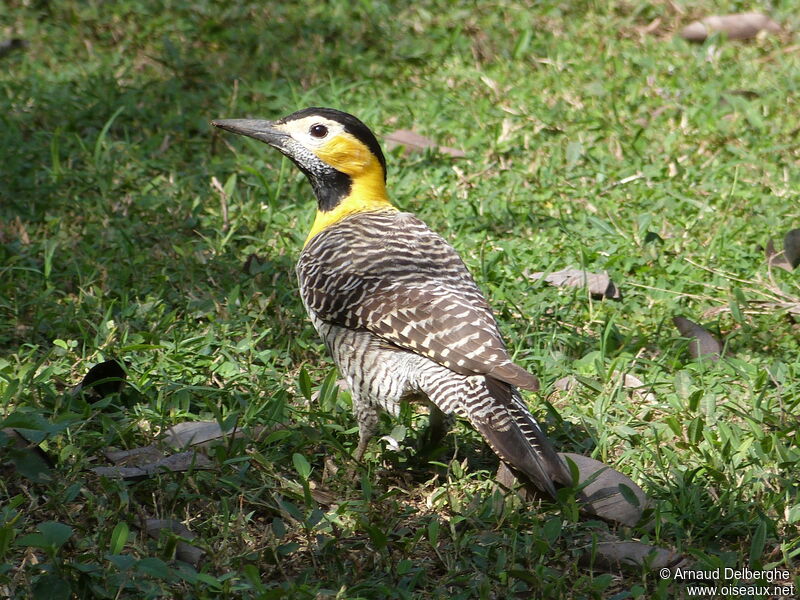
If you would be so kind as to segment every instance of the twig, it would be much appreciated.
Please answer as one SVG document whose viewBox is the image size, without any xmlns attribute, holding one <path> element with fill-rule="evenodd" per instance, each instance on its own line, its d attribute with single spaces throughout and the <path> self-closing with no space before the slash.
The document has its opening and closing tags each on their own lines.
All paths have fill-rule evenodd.
<svg viewBox="0 0 800 600">
<path fill-rule="evenodd" d="M 227 202 L 227 195 L 224 188 L 216 177 L 217 176 L 212 176 L 211 184 L 214 189 L 219 193 L 220 199 L 222 219 L 223 222 L 222 227 L 222 231 L 227 231 L 229 228 L 228 209 Z"/>
</svg>

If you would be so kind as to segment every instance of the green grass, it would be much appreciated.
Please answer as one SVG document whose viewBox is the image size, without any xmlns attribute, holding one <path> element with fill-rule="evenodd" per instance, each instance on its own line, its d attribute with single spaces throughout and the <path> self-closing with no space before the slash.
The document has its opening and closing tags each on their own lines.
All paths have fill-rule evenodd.
<svg viewBox="0 0 800 600">
<path fill-rule="evenodd" d="M 506 1 L 460 8 L 445 1 L 340 3 L 100 2 L 13 0 L 0 7 L 3 37 L 24 37 L 30 46 L 0 59 L 0 104 L 0 416 L 34 428 L 54 466 L 48 473 L 7 448 L 0 483 L 0 596 L 139 598 L 159 597 L 334 598 L 681 598 L 682 589 L 647 569 L 611 576 L 577 565 L 578 549 L 607 526 L 575 519 L 552 505 L 526 506 L 491 483 L 495 460 L 474 431 L 459 423 L 438 465 L 414 460 L 413 449 L 425 419 L 409 409 L 400 421 L 407 432 L 397 453 L 376 442 L 364 467 L 349 459 L 358 440 L 347 394 L 325 389 L 319 401 L 309 401 L 334 369 L 303 313 L 292 268 L 314 213 L 310 188 L 292 166 L 261 144 L 211 131 L 212 117 L 280 116 L 309 105 L 335 106 L 362 117 L 380 136 L 405 127 L 466 151 L 468 159 L 389 153 L 389 190 L 399 206 L 418 214 L 455 245 L 489 297 L 517 361 L 541 376 L 544 396 L 559 413 L 547 420 L 558 449 L 589 454 L 631 476 L 655 500 L 654 527 L 617 532 L 687 554 L 704 567 L 788 568 L 799 585 L 800 325 L 775 299 L 800 300 L 798 273 L 768 272 L 761 247 L 800 225 L 799 56 L 790 36 L 690 45 L 673 36 L 679 27 L 704 14 L 750 9 L 739 2 L 545 2 L 531 6 Z M 173 423 L 203 419 L 246 428 L 290 422 L 289 430 L 257 440 L 239 439 L 210 450 L 216 468 L 122 483 L 91 475 L 105 448 L 145 446 Z M 594 301 L 581 291 L 551 288 L 523 274 L 568 267 L 608 271 L 624 294 L 622 302 Z M 208 554 L 199 569 L 172 562 L 176 540 L 151 540 L 135 528 L 141 516 L 183 520 Z M 112 356 L 127 360 L 129 384 L 121 394 L 96 405 L 69 393 L 90 367 Z M 670 319 L 681 314 L 724 336 L 727 354 L 718 364 L 691 360 Z M 655 401 L 621 390 L 615 371 L 630 372 L 652 386 Z M 774 17 L 790 30 L 800 26 L 793 3 L 775 2 Z M 588 383 L 568 392 L 554 392 L 553 381 L 574 373 Z M 531 407 L 545 417 L 543 398 L 530 397 Z M 652 35 L 641 31 L 660 18 Z"/>
</svg>

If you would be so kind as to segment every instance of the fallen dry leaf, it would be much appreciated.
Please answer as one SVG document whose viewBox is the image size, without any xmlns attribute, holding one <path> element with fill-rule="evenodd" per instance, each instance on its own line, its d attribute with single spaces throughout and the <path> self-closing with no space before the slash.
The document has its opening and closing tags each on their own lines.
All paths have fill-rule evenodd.
<svg viewBox="0 0 800 600">
<path fill-rule="evenodd" d="M 656 402 L 656 397 L 652 390 L 652 386 L 645 383 L 636 376 L 618 371 L 614 371 L 613 376 L 616 377 L 621 377 L 622 381 L 621 381 L 623 388 L 630 390 L 647 402 Z"/>
<path fill-rule="evenodd" d="M 582 287 L 586 287 L 591 295 L 596 298 L 600 298 L 621 299 L 621 294 L 607 273 L 591 273 L 583 270 L 575 269 L 565 269 L 551 273 L 537 272 L 527 275 L 532 279 L 536 280 L 541 279 L 557 287 L 563 286 Z"/>
<path fill-rule="evenodd" d="M 632 375 L 623 373 L 619 371 L 614 371 L 612 376 L 616 378 L 621 378 L 621 386 L 630 390 L 647 402 L 654 402 L 656 398 L 655 394 L 647 389 L 653 387 L 646 384 L 638 378 Z M 553 386 L 556 390 L 563 391 L 568 391 L 580 383 L 579 379 L 573 375 L 569 375 L 554 382 Z M 599 382 L 596 382 L 598 386 L 603 385 Z"/>
<path fill-rule="evenodd" d="M 679 568 L 684 568 L 689 564 L 686 558 L 670 550 L 635 541 L 623 541 L 608 533 L 599 533 L 599 540 L 593 540 L 581 548 L 582 552 L 579 560 L 582 565 L 594 569 L 610 572 L 617 572 L 627 569 L 639 570 L 644 566 L 652 570 L 669 569 L 673 571 Z"/>
<path fill-rule="evenodd" d="M 800 229 L 793 229 L 787 233 L 784 239 L 784 254 L 786 259 L 793 268 L 800 266 Z"/>
<path fill-rule="evenodd" d="M 765 249 L 765 254 L 769 267 L 772 268 L 776 267 L 791 272 L 794 268 L 786 256 L 785 251 L 776 251 L 773 240 L 769 239 Z"/>
<path fill-rule="evenodd" d="M 731 89 L 724 92 L 730 95 L 744 98 L 748 100 L 753 100 L 760 97 L 759 93 L 755 91 L 746 89 Z"/>
<path fill-rule="evenodd" d="M 182 538 L 192 540 L 197 536 L 182 523 L 174 519 L 145 519 L 141 526 L 150 537 L 158 540 L 163 530 L 169 531 Z M 190 564 L 196 568 L 199 564 L 205 554 L 205 551 L 195 546 L 183 541 L 178 541 L 176 545 L 176 550 L 175 557 L 180 560 Z"/>
<path fill-rule="evenodd" d="M 672 319 L 674 324 L 683 337 L 690 339 L 689 350 L 690 355 L 695 359 L 704 356 L 714 361 L 718 360 L 722 351 L 722 344 L 711 333 L 701 326 L 686 318 L 679 316 Z"/>
<path fill-rule="evenodd" d="M 22 49 L 28 46 L 28 42 L 23 39 L 19 38 L 14 38 L 0 41 L 0 58 L 16 50 Z"/>
<path fill-rule="evenodd" d="M 341 497 L 336 495 L 328 488 L 324 487 L 312 480 L 309 480 L 310 493 L 313 499 L 318 503 L 325 506 L 330 506 L 342 500 Z"/>
<path fill-rule="evenodd" d="M 155 446 L 151 445 L 149 446 L 133 448 L 128 450 L 116 450 L 108 449 L 104 451 L 104 456 L 110 461 L 118 466 L 132 466 L 136 467 L 153 463 L 164 458 L 163 452 Z"/>
<path fill-rule="evenodd" d="M 237 429 L 224 433 L 217 421 L 191 421 L 177 424 L 169 428 L 162 439 L 169 446 L 179 449 L 190 447 L 208 447 L 212 442 L 232 436 L 236 438 L 242 437 L 248 432 L 254 439 L 276 430 L 285 427 L 279 424 L 271 427 L 260 426 L 248 428 L 247 432 L 241 429 Z"/>
<path fill-rule="evenodd" d="M 114 359 L 110 359 L 97 364 L 91 367 L 82 381 L 72 391 L 73 395 L 82 392 L 87 392 L 89 396 L 90 401 L 98 401 L 106 396 L 120 391 L 125 381 L 127 374 L 122 364 L 118 361 Z"/>
<path fill-rule="evenodd" d="M 212 469 L 213 463 L 204 455 L 192 451 L 188 451 L 164 457 L 153 462 L 134 466 L 95 467 L 90 470 L 98 475 L 113 478 L 129 479 L 149 477 L 162 471 L 183 472 L 192 469 Z"/>
<path fill-rule="evenodd" d="M 639 33 L 643 35 L 651 34 L 658 31 L 662 23 L 662 19 L 660 17 L 656 17 L 647 25 L 643 27 L 636 28 Z"/>
<path fill-rule="evenodd" d="M 39 442 L 34 439 L 28 439 L 25 435 L 25 430 L 21 431 L 13 428 L 2 428 L 0 432 L 0 464 L 11 463 L 21 475 L 35 482 L 43 482 L 50 479 L 53 462 L 39 446 Z"/>
<path fill-rule="evenodd" d="M 191 421 L 179 423 L 169 428 L 164 435 L 163 440 L 166 444 L 175 448 L 185 448 L 220 439 L 224 436 L 218 421 Z"/>
<path fill-rule="evenodd" d="M 398 130 L 391 133 L 385 137 L 386 148 L 390 150 L 399 146 L 404 147 L 406 153 L 411 152 L 420 152 L 429 149 L 433 149 L 438 152 L 444 154 L 457 158 L 463 158 L 467 155 L 461 150 L 446 146 L 439 145 L 434 141 L 410 130 Z"/>
<path fill-rule="evenodd" d="M 563 391 L 568 391 L 573 388 L 578 384 L 578 380 L 575 376 L 569 375 L 571 376 L 566 376 L 554 382 L 553 386 L 556 390 Z"/>
<path fill-rule="evenodd" d="M 641 519 L 644 511 L 650 502 L 643 490 L 628 477 L 612 468 L 594 459 L 573 453 L 558 453 L 563 459 L 569 458 L 578 467 L 580 484 L 584 482 L 590 477 L 596 477 L 582 490 L 579 508 L 582 513 L 601 518 L 605 520 L 630 526 L 636 525 Z M 507 466 L 501 462 L 496 475 L 496 481 L 501 485 L 510 489 L 522 484 L 523 488 L 518 491 L 526 502 L 540 497 L 535 488 L 518 479 L 515 473 Z M 623 485 L 626 490 L 622 490 Z"/>
<path fill-rule="evenodd" d="M 578 480 L 582 483 L 595 474 L 599 472 L 596 478 L 583 489 L 582 510 L 606 520 L 632 526 L 636 525 L 641 519 L 643 512 L 649 503 L 649 499 L 640 487 L 627 476 L 597 460 L 585 456 L 572 453 L 558 453 L 563 458 L 572 460 L 578 468 L 580 476 Z M 628 490 L 622 491 L 621 486 L 625 486 Z"/>
<path fill-rule="evenodd" d="M 781 28 L 777 23 L 762 13 L 753 12 L 725 15 L 713 15 L 691 23 L 681 31 L 681 37 L 691 42 L 704 42 L 712 33 L 725 33 L 729 39 L 746 39 L 755 37 L 762 31 L 773 33 L 781 33 Z"/>
</svg>

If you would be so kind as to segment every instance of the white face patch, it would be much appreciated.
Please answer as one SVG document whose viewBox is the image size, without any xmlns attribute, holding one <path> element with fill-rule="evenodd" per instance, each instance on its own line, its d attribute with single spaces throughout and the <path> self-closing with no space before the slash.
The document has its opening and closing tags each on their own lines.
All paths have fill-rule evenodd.
<svg viewBox="0 0 800 600">
<path fill-rule="evenodd" d="M 295 140 L 305 147 L 311 149 L 319 148 L 327 143 L 331 140 L 344 132 L 344 125 L 335 121 L 319 116 L 310 116 L 300 119 L 291 121 L 287 123 L 275 124 L 274 128 L 289 134 Z"/>
</svg>

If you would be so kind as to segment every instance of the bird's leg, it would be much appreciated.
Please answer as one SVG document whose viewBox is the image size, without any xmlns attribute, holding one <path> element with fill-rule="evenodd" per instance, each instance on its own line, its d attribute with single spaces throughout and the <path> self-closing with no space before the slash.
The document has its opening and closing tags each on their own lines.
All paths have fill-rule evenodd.
<svg viewBox="0 0 800 600">
<path fill-rule="evenodd" d="M 353 454 L 353 458 L 358 462 L 361 461 L 367 449 L 370 440 L 372 436 L 367 437 L 363 437 L 360 432 L 359 444 L 357 448 Z"/>
<path fill-rule="evenodd" d="M 442 440 L 449 430 L 452 425 L 453 419 L 452 415 L 447 415 L 435 405 L 431 403 L 430 407 L 428 437 L 429 444 L 437 444 Z"/>
<path fill-rule="evenodd" d="M 353 398 L 353 411 L 357 419 L 359 430 L 359 443 L 357 448 L 353 455 L 354 459 L 360 463 L 367 449 L 369 443 L 378 430 L 379 416 L 377 407 L 360 399 L 354 393 Z"/>
<path fill-rule="evenodd" d="M 359 431 L 359 443 L 355 451 L 352 456 L 357 464 L 361 462 L 368 447 L 370 441 L 374 436 L 378 429 L 378 411 L 376 407 L 360 400 L 353 393 L 353 411 L 358 423 Z M 354 482 L 359 480 L 357 465 L 352 463 L 347 470 L 346 478 Z"/>
<path fill-rule="evenodd" d="M 447 415 L 437 406 L 429 401 L 429 421 L 426 429 L 420 438 L 420 442 L 418 446 L 417 455 L 422 458 L 426 458 L 436 450 L 452 425 L 453 421 L 452 415 Z"/>
</svg>

